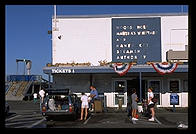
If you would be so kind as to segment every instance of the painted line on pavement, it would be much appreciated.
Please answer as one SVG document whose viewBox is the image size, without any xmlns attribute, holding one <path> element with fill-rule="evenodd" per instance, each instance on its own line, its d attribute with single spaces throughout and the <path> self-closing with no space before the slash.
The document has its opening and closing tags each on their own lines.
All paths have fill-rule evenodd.
<svg viewBox="0 0 196 134">
<path fill-rule="evenodd" d="M 22 115 L 17 115 L 15 116 L 7 119 L 4 121 L 9 121 L 13 119 L 21 116 Z"/>
<path fill-rule="evenodd" d="M 88 120 L 92 117 L 90 115 L 90 117 L 82 124 L 87 124 Z"/>
<path fill-rule="evenodd" d="M 31 122 L 35 122 L 34 121 L 30 121 L 26 122 L 27 121 L 23 122 L 19 122 L 7 123 L 4 125 L 7 126 L 16 125 L 29 123 Z"/>
<path fill-rule="evenodd" d="M 43 118 L 43 119 L 36 122 L 29 126 L 27 126 L 27 128 L 31 128 L 39 124 L 44 121 L 45 121 L 45 118 Z"/>
<path fill-rule="evenodd" d="M 162 125 L 162 123 L 155 117 L 154 116 L 155 121 L 159 124 Z"/>
</svg>

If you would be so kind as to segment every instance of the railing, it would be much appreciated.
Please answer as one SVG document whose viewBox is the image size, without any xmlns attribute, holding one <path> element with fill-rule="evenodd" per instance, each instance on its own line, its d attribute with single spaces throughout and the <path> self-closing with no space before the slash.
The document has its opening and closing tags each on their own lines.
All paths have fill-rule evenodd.
<svg viewBox="0 0 196 134">
<path fill-rule="evenodd" d="M 6 88 L 5 86 L 5 93 L 6 95 L 11 87 L 12 87 L 13 83 L 11 82 L 7 82 L 9 83 L 5 84 Z"/>
<path fill-rule="evenodd" d="M 13 90 L 12 95 L 16 96 L 17 93 L 23 83 L 22 82 L 20 83 L 16 83 L 18 84 L 14 87 L 17 87 Z"/>
<path fill-rule="evenodd" d="M 8 75 L 7 77 L 7 81 L 10 81 L 8 82 L 13 81 L 32 81 L 30 80 L 37 81 L 41 81 L 42 79 L 41 75 Z"/>
<path fill-rule="evenodd" d="M 29 88 L 33 82 L 33 78 L 32 76 L 24 90 L 23 91 L 23 96 L 25 96 L 28 91 Z"/>
</svg>

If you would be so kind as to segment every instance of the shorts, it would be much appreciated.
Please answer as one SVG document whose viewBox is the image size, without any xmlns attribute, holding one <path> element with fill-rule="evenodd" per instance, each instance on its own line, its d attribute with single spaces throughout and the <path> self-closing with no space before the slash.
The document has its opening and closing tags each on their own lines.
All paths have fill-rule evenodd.
<svg viewBox="0 0 196 134">
<path fill-rule="evenodd" d="M 84 102 L 82 102 L 81 108 L 89 108 L 89 107 L 88 103 Z"/>
<path fill-rule="evenodd" d="M 154 104 L 152 104 L 148 105 L 149 108 L 153 108 L 154 106 Z"/>
<path fill-rule="evenodd" d="M 94 100 L 98 100 L 98 98 L 92 98 L 90 101 L 90 103 L 94 103 Z"/>
<path fill-rule="evenodd" d="M 138 107 L 137 103 L 132 103 L 132 109 L 138 109 Z"/>
</svg>

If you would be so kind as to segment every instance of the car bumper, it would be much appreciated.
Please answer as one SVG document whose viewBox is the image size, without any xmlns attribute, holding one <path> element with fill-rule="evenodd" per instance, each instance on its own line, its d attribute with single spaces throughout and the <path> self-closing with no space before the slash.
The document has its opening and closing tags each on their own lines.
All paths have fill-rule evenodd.
<svg viewBox="0 0 196 134">
<path fill-rule="evenodd" d="M 45 115 L 48 116 L 59 116 L 68 115 L 72 115 L 76 113 L 74 112 L 45 112 Z"/>
</svg>

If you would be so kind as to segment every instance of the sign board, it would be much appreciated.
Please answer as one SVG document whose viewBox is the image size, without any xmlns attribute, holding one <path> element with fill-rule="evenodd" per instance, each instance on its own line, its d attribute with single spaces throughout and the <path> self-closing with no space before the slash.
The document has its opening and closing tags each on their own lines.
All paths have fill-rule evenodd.
<svg viewBox="0 0 196 134">
<path fill-rule="evenodd" d="M 176 93 L 171 93 L 170 98 L 170 105 L 179 105 L 179 95 Z"/>
<path fill-rule="evenodd" d="M 149 61 L 154 61 L 158 62 L 161 61 L 161 24 L 160 17 L 157 17 L 153 18 L 112 18 L 112 62 L 137 62 L 137 64 L 144 64 Z"/>
</svg>

